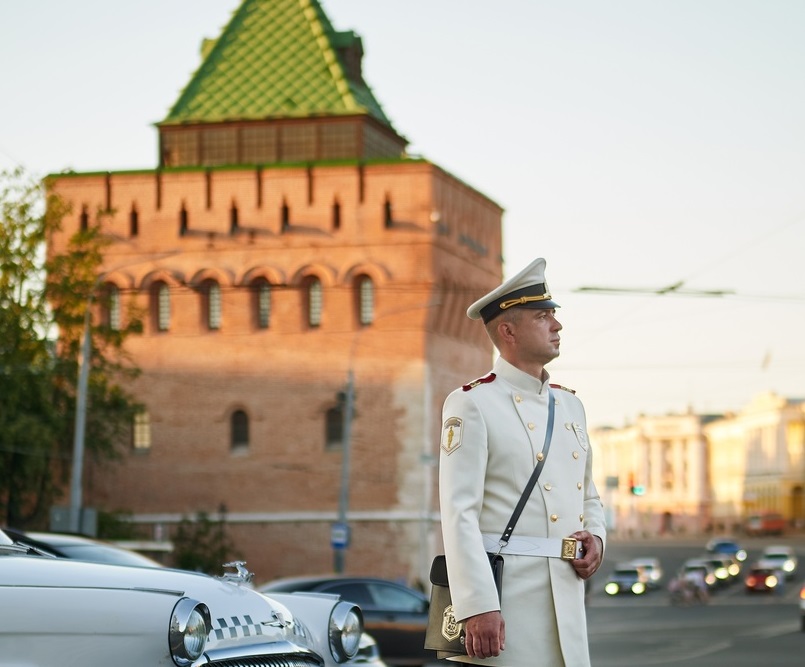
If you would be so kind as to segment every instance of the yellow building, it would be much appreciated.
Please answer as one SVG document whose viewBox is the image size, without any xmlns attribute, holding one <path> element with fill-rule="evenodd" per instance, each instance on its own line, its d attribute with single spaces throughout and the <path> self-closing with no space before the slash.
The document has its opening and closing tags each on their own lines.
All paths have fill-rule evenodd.
<svg viewBox="0 0 805 667">
<path fill-rule="evenodd" d="M 774 514 L 781 515 L 787 527 L 805 527 L 805 402 L 766 393 L 758 396 L 740 412 L 717 416 L 688 414 L 639 417 L 634 424 L 618 429 L 597 429 L 590 434 L 595 447 L 595 478 L 606 482 L 602 491 L 614 534 L 631 536 L 713 532 L 738 533 L 746 529 L 747 519 L 752 516 Z"/>
<path fill-rule="evenodd" d="M 714 500 L 712 510 L 714 522 L 722 527 L 742 526 L 749 516 L 772 513 L 782 515 L 789 526 L 805 526 L 805 498 L 803 494 L 805 482 L 805 404 L 802 400 L 787 399 L 771 393 L 764 393 L 755 397 L 752 402 L 739 412 L 709 424 L 705 430 L 709 445 L 712 473 L 711 482 Z"/>
</svg>

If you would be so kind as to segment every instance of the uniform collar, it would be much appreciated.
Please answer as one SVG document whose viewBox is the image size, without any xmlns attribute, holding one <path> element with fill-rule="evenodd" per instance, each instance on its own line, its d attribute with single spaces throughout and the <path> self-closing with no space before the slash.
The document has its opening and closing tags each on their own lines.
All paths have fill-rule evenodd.
<svg viewBox="0 0 805 667">
<path fill-rule="evenodd" d="M 545 382 L 517 368 L 499 356 L 494 364 L 493 370 L 497 376 L 505 380 L 517 389 L 524 392 L 533 392 L 537 394 L 541 394 L 546 393 L 549 385 L 549 373 L 545 371 Z"/>
</svg>

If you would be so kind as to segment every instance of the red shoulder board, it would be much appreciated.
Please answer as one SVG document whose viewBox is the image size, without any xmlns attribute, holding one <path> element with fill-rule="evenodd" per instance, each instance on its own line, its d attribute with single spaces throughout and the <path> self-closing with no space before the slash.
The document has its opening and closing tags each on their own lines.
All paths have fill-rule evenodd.
<svg viewBox="0 0 805 667">
<path fill-rule="evenodd" d="M 482 378 L 473 381 L 467 384 L 463 385 L 462 389 L 466 392 L 481 384 L 492 383 L 496 378 L 496 373 L 490 373 L 490 374 Z"/>
<path fill-rule="evenodd" d="M 575 394 L 575 390 L 568 388 L 558 384 L 550 384 L 550 387 L 557 389 L 559 389 L 570 392 L 570 393 Z"/>
</svg>

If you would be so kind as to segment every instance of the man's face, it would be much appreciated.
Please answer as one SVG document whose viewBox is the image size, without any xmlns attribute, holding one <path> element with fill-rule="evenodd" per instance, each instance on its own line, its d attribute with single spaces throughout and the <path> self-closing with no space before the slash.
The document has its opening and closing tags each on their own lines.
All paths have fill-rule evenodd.
<svg viewBox="0 0 805 667">
<path fill-rule="evenodd" d="M 556 318 L 556 309 L 529 309 L 523 308 L 516 319 L 515 329 L 517 345 L 517 354 L 525 363 L 536 363 L 544 365 L 559 356 L 560 339 L 559 332 L 563 327 Z"/>
</svg>

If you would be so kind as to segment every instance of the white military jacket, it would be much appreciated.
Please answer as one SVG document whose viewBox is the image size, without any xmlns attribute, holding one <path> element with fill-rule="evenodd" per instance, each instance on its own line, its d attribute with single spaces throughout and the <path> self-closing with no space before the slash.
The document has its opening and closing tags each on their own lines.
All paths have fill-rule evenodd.
<svg viewBox="0 0 805 667">
<path fill-rule="evenodd" d="M 532 667 L 536 665 L 582 667 L 589 665 L 583 583 L 569 562 L 556 558 L 506 554 L 503 572 L 503 595 L 500 603 L 482 540 L 482 532 L 501 535 L 543 449 L 548 411 L 549 386 L 498 357 L 491 374 L 452 392 L 444 403 L 440 455 L 440 509 L 446 559 L 455 616 L 460 620 L 488 611 L 501 610 L 506 626 L 505 650 L 495 659 L 454 658 L 459 661 L 510 667 Z M 573 392 L 560 387 L 551 389 L 555 402 L 555 419 L 551 445 L 541 475 L 515 528 L 514 536 L 563 538 L 583 528 L 605 541 L 606 535 L 602 505 L 591 476 L 592 458 L 583 405 Z"/>
</svg>

